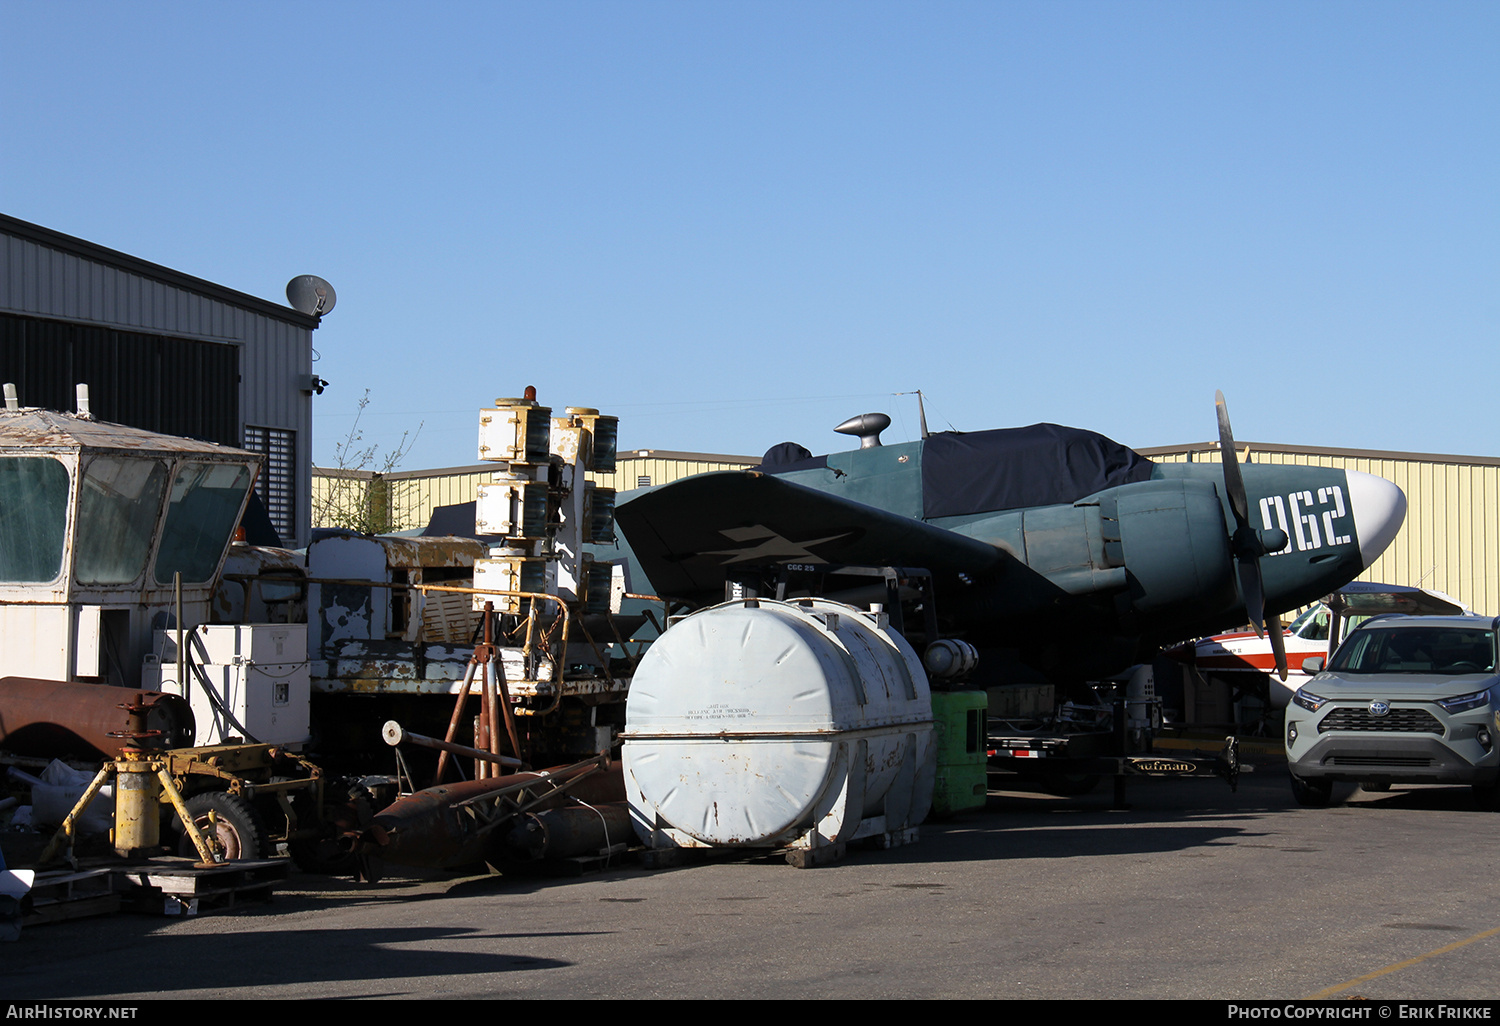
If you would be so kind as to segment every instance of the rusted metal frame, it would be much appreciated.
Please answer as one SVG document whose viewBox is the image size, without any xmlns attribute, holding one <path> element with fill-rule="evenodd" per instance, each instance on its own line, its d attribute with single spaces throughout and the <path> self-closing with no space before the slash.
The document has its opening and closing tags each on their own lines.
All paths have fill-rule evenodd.
<svg viewBox="0 0 1500 1026">
<path fill-rule="evenodd" d="M 413 793 L 417 790 L 413 776 L 400 749 L 396 747 L 394 751 L 398 792 L 406 794 Z"/>
<path fill-rule="evenodd" d="M 480 684 L 480 709 L 475 721 L 474 734 L 474 747 L 496 754 L 495 749 L 498 742 L 496 720 L 496 699 L 490 669 L 492 655 L 488 640 L 491 616 L 490 603 L 486 603 L 483 628 L 484 640 L 475 646 L 474 657 L 477 664 Z M 473 778 L 477 780 L 491 776 L 492 766 L 485 761 L 476 761 L 473 771 Z"/>
<path fill-rule="evenodd" d="M 538 607 L 535 602 L 528 605 L 522 644 L 522 664 L 525 671 L 533 680 L 538 678 L 535 656 L 535 640 L 537 631 Z M 560 677 L 561 671 L 554 665 L 554 677 Z"/>
<path fill-rule="evenodd" d="M 494 679 L 499 698 L 499 710 L 504 719 L 507 732 L 516 755 L 525 758 L 520 746 L 518 726 L 515 721 L 513 708 L 505 676 L 503 661 L 497 652 L 492 661 L 494 669 Z M 500 754 L 497 747 L 494 754 Z"/>
<path fill-rule="evenodd" d="M 77 821 L 108 779 L 117 772 L 117 762 L 107 761 L 102 766 L 38 858 L 38 864 L 44 865 L 56 857 L 66 840 L 70 850 L 74 827 Z M 205 863 L 223 862 L 218 853 L 213 851 L 193 820 L 165 763 L 158 759 L 147 762 L 148 770 L 156 774 L 166 796 L 182 820 L 185 830 Z"/>
<path fill-rule="evenodd" d="M 614 678 L 609 669 L 608 663 L 599 647 L 587 629 L 581 617 L 579 623 L 579 628 L 603 671 L 606 680 L 612 687 L 615 683 Z M 612 624 L 612 619 L 606 615 Z"/>
<path fill-rule="evenodd" d="M 479 834 L 486 833 L 535 807 L 540 803 L 558 793 L 568 791 L 573 785 L 605 767 L 608 759 L 607 755 L 602 755 L 553 771 L 540 772 L 533 778 L 473 797 L 454 805 L 480 821 Z M 512 796 L 546 784 L 552 785 L 546 791 L 517 802 Z M 575 775 L 558 782 L 557 777 L 575 770 L 582 770 Z"/>
<path fill-rule="evenodd" d="M 276 744 L 252 744 L 248 745 L 227 745 L 171 750 L 160 753 L 158 757 L 181 786 L 189 776 L 208 776 L 239 784 L 231 789 L 250 795 L 259 792 L 290 791 L 314 785 L 321 791 L 322 769 L 301 756 L 283 750 Z M 244 774 L 259 771 L 270 771 L 276 758 L 290 759 L 308 774 L 304 777 L 280 781 L 255 783 L 244 780 Z"/>
<path fill-rule="evenodd" d="M 393 746 L 406 743 L 463 756 L 491 761 L 501 765 L 514 767 L 520 765 L 520 760 L 504 755 L 497 755 L 468 746 L 437 739 L 407 731 L 394 721 L 388 721 L 385 730 L 385 741 Z"/>
<path fill-rule="evenodd" d="M 460 692 L 456 699 L 452 716 L 444 738 L 445 743 L 452 744 L 464 706 L 469 695 L 474 675 L 478 671 L 477 655 L 473 655 L 469 660 Z M 434 775 L 432 786 L 439 785 L 446 767 L 448 752 L 439 748 L 440 752 L 436 771 Z"/>
<path fill-rule="evenodd" d="M 157 763 L 156 768 L 165 795 L 177 813 L 186 834 L 190 838 L 201 858 L 203 864 L 217 864 L 225 861 L 224 852 L 213 847 L 199 829 L 194 818 L 189 811 L 165 764 Z"/>
<path fill-rule="evenodd" d="M 494 621 L 494 602 L 486 600 L 483 608 L 482 641 L 475 649 L 475 657 L 479 660 L 482 689 L 482 715 L 485 725 L 484 747 L 493 755 L 499 755 L 498 701 L 491 667 L 499 657 L 492 643 L 492 632 Z M 474 777 L 478 779 L 493 775 L 493 766 L 485 761 L 476 761 Z M 519 746 L 513 740 L 513 752 L 519 758 L 523 756 Z M 477 737 L 475 747 L 481 747 Z"/>
<path fill-rule="evenodd" d="M 479 824 L 475 835 L 483 835 L 512 820 L 519 814 L 520 805 L 510 793 L 500 795 L 491 795 L 479 800 L 463 803 L 455 806 L 457 812 L 468 817 Z M 522 795 L 526 794 L 524 785 L 516 794 Z"/>
<path fill-rule="evenodd" d="M 229 790 L 242 796 L 249 800 L 268 794 L 279 797 L 295 791 L 313 790 L 321 802 L 322 780 L 309 777 L 289 780 L 258 783 L 246 781 L 241 778 L 230 778 Z"/>
<path fill-rule="evenodd" d="M 251 782 L 241 777 L 229 776 L 220 778 L 227 782 L 225 792 L 239 796 L 249 801 L 267 795 L 274 797 L 294 791 L 300 791 L 307 788 L 313 782 L 305 779 L 257 783 Z"/>
<path fill-rule="evenodd" d="M 291 804 L 291 792 L 310 791 L 316 820 L 320 819 L 324 802 L 325 782 L 322 769 L 301 756 L 282 751 L 273 745 L 213 746 L 207 751 L 216 753 L 205 759 L 197 750 L 163 752 L 160 759 L 162 779 L 172 781 L 172 788 L 163 788 L 163 795 L 169 799 L 187 785 L 191 776 L 203 776 L 225 781 L 227 792 L 251 800 L 267 795 L 274 797 L 286 821 L 285 838 L 289 840 L 304 827 Z M 290 758 L 306 772 L 306 776 L 289 779 L 253 782 L 241 775 L 246 772 L 269 771 L 275 758 Z M 187 822 L 183 808 L 177 808 L 178 814 Z M 232 765 L 222 764 L 227 756 Z"/>
<path fill-rule="evenodd" d="M 554 690 L 551 703 L 542 708 L 531 708 L 519 707 L 514 710 L 516 716 L 539 717 L 549 715 L 556 711 L 560 705 L 564 693 L 560 682 Z"/>
<path fill-rule="evenodd" d="M 540 772 L 529 779 L 508 785 L 455 803 L 453 807 L 469 815 L 481 823 L 480 833 L 492 829 L 517 815 L 526 813 L 543 801 L 559 793 L 564 793 L 575 784 L 602 768 L 606 757 L 602 755 L 552 772 Z M 556 779 L 560 775 L 582 769 L 574 776 L 568 777 L 559 783 Z M 541 785 L 551 785 L 539 794 L 527 795 Z M 522 796 L 519 802 L 515 796 Z"/>
<path fill-rule="evenodd" d="M 94 797 L 99 793 L 105 782 L 112 774 L 115 765 L 111 762 L 105 762 L 73 808 L 66 817 L 38 859 L 38 864 L 44 865 L 57 855 L 63 844 L 65 837 L 68 841 L 70 851 L 74 826 Z"/>
<path fill-rule="evenodd" d="M 528 606 L 521 649 L 523 668 L 532 679 L 538 679 L 535 649 L 539 608 L 533 601 Z M 553 677 L 561 678 L 560 661 L 553 663 Z M 561 654 L 565 658 L 565 648 Z"/>
<path fill-rule="evenodd" d="M 618 644 L 625 657 L 632 677 L 637 669 L 640 657 L 629 650 L 626 640 L 622 637 L 618 625 L 615 621 L 613 615 L 608 615 L 607 620 Z M 611 684 L 615 683 L 611 678 Z"/>
<path fill-rule="evenodd" d="M 500 647 L 492 642 L 492 627 L 494 615 L 493 602 L 486 601 L 484 607 L 483 641 L 475 647 L 475 659 L 480 662 L 482 679 L 484 686 L 483 710 L 487 726 L 487 747 L 492 754 L 500 756 L 499 722 L 502 718 L 514 755 L 521 759 L 525 758 L 516 724 L 511 713 L 511 703 L 504 676 Z M 490 775 L 489 766 L 482 764 L 476 764 L 476 780 L 482 775 Z M 490 673 L 490 667 L 494 668 L 493 679 Z M 476 737 L 476 747 L 481 747 Z"/>
<path fill-rule="evenodd" d="M 556 690 L 554 701 L 544 710 L 513 709 L 503 670 L 503 663 L 498 657 L 498 647 L 489 642 L 490 619 L 487 612 L 485 621 L 486 639 L 482 645 L 495 654 L 496 680 L 501 697 L 500 707 L 515 753 L 522 754 L 514 719 L 517 715 L 533 716 L 551 714 L 560 704 L 571 614 L 566 602 L 559 596 L 542 593 L 470 588 L 447 585 L 410 585 L 421 590 L 467 594 L 496 595 L 532 599 L 544 599 L 557 604 L 562 616 L 549 628 L 543 631 L 543 649 L 550 664 Z M 538 646 L 536 642 L 538 605 L 534 600 L 529 607 L 526 619 L 526 632 L 522 647 L 523 662 L 536 677 L 532 661 Z M 555 654 L 545 638 L 560 625 L 560 634 Z M 446 740 L 451 741 L 465 692 L 455 706 L 455 718 L 450 727 L 450 735 Z M 440 770 L 446 766 L 440 754 Z M 434 778 L 435 784 L 441 780 L 441 775 Z M 476 646 L 476 659 L 480 653 Z"/>
<path fill-rule="evenodd" d="M 439 585 L 416 584 L 405 586 L 424 591 L 434 591 L 461 594 L 501 596 L 548 601 L 557 605 L 561 613 L 562 630 L 559 643 L 560 651 L 555 655 L 549 650 L 546 655 L 555 676 L 560 681 L 571 621 L 571 613 L 566 602 L 560 596 L 544 593 Z M 528 661 L 534 652 L 536 608 L 534 600 L 528 615 L 527 635 L 522 647 L 523 658 Z"/>
<path fill-rule="evenodd" d="M 564 677 L 571 618 L 566 615 L 560 619 L 554 619 L 550 625 L 541 629 L 542 638 L 540 646 L 552 664 L 554 683 L 560 686 Z M 551 654 L 555 644 L 557 653 L 555 657 Z M 554 635 L 558 636 L 553 640 Z"/>
<path fill-rule="evenodd" d="M 281 831 L 281 835 L 289 840 L 299 832 L 299 823 L 297 814 L 292 806 L 288 792 L 284 790 L 277 790 L 274 796 L 279 810 L 284 820 L 284 830 Z"/>
</svg>

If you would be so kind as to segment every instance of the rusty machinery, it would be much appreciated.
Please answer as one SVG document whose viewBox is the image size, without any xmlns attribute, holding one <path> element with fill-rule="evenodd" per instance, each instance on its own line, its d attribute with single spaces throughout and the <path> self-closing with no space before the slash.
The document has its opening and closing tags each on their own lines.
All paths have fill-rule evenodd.
<svg viewBox="0 0 1500 1026">
<path fill-rule="evenodd" d="M 97 724 L 111 698 L 116 709 L 125 713 L 126 727 L 107 731 L 105 737 L 120 744 L 118 759 L 106 760 L 38 860 L 45 865 L 66 848 L 71 857 L 74 825 L 111 776 L 116 782 L 114 824 L 110 841 L 118 854 L 128 857 L 155 852 L 160 846 L 160 805 L 166 800 L 182 819 L 188 836 L 205 864 L 224 861 L 223 849 L 215 850 L 199 829 L 162 757 L 163 730 L 152 725 L 153 713 L 172 706 L 174 697 L 156 692 L 131 691 L 54 682 L 26 681 L 14 690 L 32 695 L 44 689 L 56 699 L 73 702 L 86 711 L 85 722 Z M 94 739 L 107 745 L 110 741 Z"/>
<path fill-rule="evenodd" d="M 524 863 L 540 859 L 623 851 L 631 833 L 620 766 L 602 755 L 570 765 L 436 786 L 402 796 L 358 830 L 347 833 L 342 843 L 358 863 L 357 875 L 372 882 L 379 880 L 386 862 L 430 868 L 452 868 L 484 862 L 492 866 Z M 387 740 L 403 733 L 390 724 Z"/>
<path fill-rule="evenodd" d="M 79 815 L 112 777 L 117 787 L 112 848 L 125 857 L 157 852 L 161 846 L 161 810 L 170 807 L 184 827 L 184 850 L 189 846 L 206 862 L 266 856 L 277 841 L 292 844 L 317 835 L 324 788 L 322 770 L 283 747 L 269 744 L 233 744 L 193 747 L 193 719 L 184 699 L 168 693 L 13 677 L 0 679 L 0 743 L 16 754 L 70 752 L 107 758 L 43 855 L 46 862 L 71 845 Z"/>
</svg>

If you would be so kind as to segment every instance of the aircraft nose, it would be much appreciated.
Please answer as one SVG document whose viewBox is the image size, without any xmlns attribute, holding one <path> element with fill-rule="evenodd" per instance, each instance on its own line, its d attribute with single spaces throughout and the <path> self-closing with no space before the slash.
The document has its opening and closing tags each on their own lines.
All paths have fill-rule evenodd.
<svg viewBox="0 0 1500 1026">
<path fill-rule="evenodd" d="M 1405 518 L 1407 507 L 1406 497 L 1399 487 L 1386 479 L 1367 473 L 1352 470 L 1346 472 L 1350 495 L 1351 506 L 1363 565 L 1367 568 L 1371 566 L 1396 536 Z"/>
</svg>

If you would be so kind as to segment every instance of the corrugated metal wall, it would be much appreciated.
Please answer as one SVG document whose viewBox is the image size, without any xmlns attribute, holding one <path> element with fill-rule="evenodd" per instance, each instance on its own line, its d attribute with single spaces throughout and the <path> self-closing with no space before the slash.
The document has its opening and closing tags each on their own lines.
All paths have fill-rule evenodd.
<svg viewBox="0 0 1500 1026">
<path fill-rule="evenodd" d="M 1360 576 L 1361 580 L 1434 588 L 1469 604 L 1477 614 L 1500 615 L 1500 458 L 1346 450 L 1316 451 L 1308 448 L 1250 443 L 1250 460 L 1261 463 L 1311 465 L 1362 471 L 1390 480 L 1402 489 L 1408 500 L 1408 516 L 1396 538 L 1377 563 Z M 1218 462 L 1218 452 L 1208 444 L 1140 451 L 1156 462 L 1180 462 Z"/>
<path fill-rule="evenodd" d="M 9 339 L 25 350 L 26 369 L 16 347 L 1 352 L 0 378 L 19 381 L 24 369 L 39 383 L 30 396 L 23 387 L 21 402 L 71 409 L 74 383 L 87 382 L 101 418 L 112 408 L 122 422 L 152 430 L 167 430 L 242 445 L 246 425 L 296 433 L 295 452 L 312 452 L 311 398 L 302 389 L 311 372 L 311 333 L 317 321 L 291 309 L 0 214 L 0 312 L 12 314 Z M 311 460 L 303 454 L 296 465 L 296 534 L 288 544 L 305 544 L 310 515 Z M 192 394 L 216 396 L 187 419 L 164 409 Z M 179 421 L 201 424 L 196 430 L 175 426 Z"/>
<path fill-rule="evenodd" d="M 699 473 L 748 468 L 760 465 L 760 458 L 717 454 L 688 453 L 662 450 L 634 450 L 618 455 L 615 474 L 590 474 L 597 484 L 623 491 L 662 484 Z"/>
<path fill-rule="evenodd" d="M 0 368 L 6 381 L 16 384 L 24 405 L 69 411 L 75 408 L 75 384 L 82 382 L 90 385 L 90 409 L 100 419 L 165 433 L 205 439 L 228 445 L 241 445 L 239 346 L 66 323 L 0 313 Z"/>
</svg>

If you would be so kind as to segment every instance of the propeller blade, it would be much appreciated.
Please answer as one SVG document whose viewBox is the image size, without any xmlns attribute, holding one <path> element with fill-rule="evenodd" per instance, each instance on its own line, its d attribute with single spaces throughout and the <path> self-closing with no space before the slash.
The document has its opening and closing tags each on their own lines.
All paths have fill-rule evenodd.
<svg viewBox="0 0 1500 1026">
<path fill-rule="evenodd" d="M 1267 617 L 1266 628 L 1270 637 L 1272 650 L 1274 655 L 1277 674 L 1280 680 L 1286 682 L 1288 674 L 1287 656 L 1285 642 L 1285 630 L 1278 614 L 1272 614 Z"/>
<path fill-rule="evenodd" d="M 1239 465 L 1225 400 L 1222 391 L 1216 391 L 1216 409 L 1220 438 L 1221 454 L 1227 494 L 1239 529 L 1248 526 L 1248 501 Z"/>
<path fill-rule="evenodd" d="M 1235 527 L 1231 536 L 1231 546 L 1235 559 L 1240 588 L 1248 619 L 1254 627 L 1258 637 L 1264 637 L 1265 624 L 1263 588 L 1259 559 L 1267 549 L 1259 534 L 1249 523 L 1248 499 L 1239 465 L 1225 400 L 1222 391 L 1216 391 L 1216 407 L 1225 489 L 1235 521 Z"/>
<path fill-rule="evenodd" d="M 1237 569 L 1241 591 L 1249 621 L 1255 629 L 1258 637 L 1263 637 L 1265 619 L 1261 577 L 1258 561 L 1253 558 L 1237 560 Z"/>
</svg>

